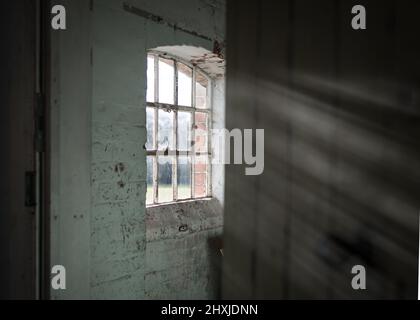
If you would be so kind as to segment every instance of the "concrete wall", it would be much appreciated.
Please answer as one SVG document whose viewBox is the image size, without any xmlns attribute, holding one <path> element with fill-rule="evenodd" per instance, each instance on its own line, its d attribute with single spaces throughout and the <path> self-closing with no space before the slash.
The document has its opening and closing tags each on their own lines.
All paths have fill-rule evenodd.
<svg viewBox="0 0 420 320">
<path fill-rule="evenodd" d="M 92 50 L 93 72 L 92 127 L 92 187 L 91 238 L 91 298 L 139 298 L 143 297 L 145 254 L 145 226 L 144 219 L 145 187 L 144 178 L 146 174 L 144 144 L 146 140 L 144 101 L 144 76 L 146 72 L 146 66 L 144 62 L 144 53 L 146 49 L 144 27 L 144 21 L 135 16 L 124 11 L 120 1 L 95 1 L 93 11 L 93 41 Z"/>
<path fill-rule="evenodd" d="M 227 54 L 227 128 L 265 128 L 265 171 L 260 177 L 244 176 L 242 166 L 228 166 L 226 173 L 223 286 L 223 298 L 417 298 L 418 222 L 420 175 L 418 164 L 420 156 L 418 148 L 420 110 L 419 99 L 420 69 L 419 61 L 420 47 L 414 40 L 419 29 L 418 13 L 420 9 L 418 1 L 302 1 L 233 1 L 228 1 Z M 351 27 L 351 7 L 357 4 L 365 5 L 367 10 L 367 31 L 354 31 Z M 357 264 L 365 265 L 367 272 L 367 290 L 353 290 L 351 286 L 351 267 Z"/>
<path fill-rule="evenodd" d="M 193 202 L 185 202 L 170 206 L 148 208 L 146 220 L 147 226 L 146 266 L 145 283 L 145 294 L 147 299 L 214 299 L 220 297 L 220 287 L 221 249 L 222 210 L 220 202 L 216 199 Z"/>
<path fill-rule="evenodd" d="M 76 282 L 83 287 L 83 295 L 74 290 L 67 295 L 74 297 L 133 299 L 149 297 L 173 297 L 180 294 L 176 281 L 169 277 L 153 278 L 147 276 L 154 270 L 171 269 L 175 280 L 181 278 L 186 274 L 176 262 L 164 256 L 174 250 L 182 250 L 196 262 L 198 269 L 208 264 L 190 252 L 207 246 L 207 239 L 212 233 L 206 229 L 221 228 L 220 219 L 196 236 L 193 231 L 184 237 L 178 234 L 177 241 L 173 242 L 164 237 L 159 245 L 159 252 L 151 258 L 154 242 L 147 252 L 145 195 L 146 189 L 146 155 L 143 147 L 146 141 L 145 117 L 146 63 L 147 50 L 161 46 L 180 45 L 198 46 L 213 51 L 214 41 L 222 42 L 224 38 L 224 6 L 222 1 L 185 0 L 181 1 L 143 1 L 93 0 L 90 6 L 88 1 L 68 1 L 69 31 L 60 36 L 68 47 L 59 46 L 62 64 L 70 62 L 81 53 L 80 61 L 88 64 L 83 67 L 71 65 L 74 71 L 67 69 L 65 65 L 56 66 L 61 78 L 71 77 L 73 72 L 86 72 L 74 78 L 73 82 L 60 87 L 61 95 L 70 97 L 70 90 L 90 91 L 85 96 L 73 97 L 77 107 L 61 104 L 60 109 L 65 108 L 60 127 L 83 125 L 78 133 L 76 128 L 62 133 L 57 149 L 76 153 L 84 158 L 70 163 L 61 157 L 57 161 L 63 170 L 69 166 L 79 167 L 81 178 L 70 180 L 83 186 L 74 196 L 90 200 L 61 210 L 61 215 L 66 215 L 72 220 L 66 222 L 67 231 L 53 225 L 53 231 L 60 240 L 54 255 L 68 264 L 69 273 L 73 273 L 74 263 L 80 263 L 88 269 L 79 277 L 69 276 L 69 286 Z M 55 199 L 54 203 L 70 203 L 77 186 L 59 176 L 59 186 L 68 190 Z M 207 297 L 206 272 L 197 275 L 197 287 L 194 293 L 183 291 L 191 296 Z M 72 24 L 72 19 L 89 17 L 89 25 Z M 74 243 L 79 234 L 85 245 L 76 243 L 74 248 L 66 248 L 67 243 Z M 64 117 L 66 112 L 79 115 L 78 120 Z M 91 98 L 91 104 L 78 103 L 78 99 Z M 68 261 L 76 252 L 81 255 L 73 262 Z M 77 233 L 78 221 L 83 224 Z M 190 264 L 190 271 L 194 272 L 194 264 Z M 196 237 L 194 241 L 190 242 L 189 237 Z M 85 178 L 89 180 L 87 190 Z M 91 41 L 86 46 L 84 40 Z M 171 289 L 166 288 L 170 281 Z M 84 207 L 80 211 L 76 207 Z M 211 209 L 208 214 L 213 215 Z"/>
</svg>

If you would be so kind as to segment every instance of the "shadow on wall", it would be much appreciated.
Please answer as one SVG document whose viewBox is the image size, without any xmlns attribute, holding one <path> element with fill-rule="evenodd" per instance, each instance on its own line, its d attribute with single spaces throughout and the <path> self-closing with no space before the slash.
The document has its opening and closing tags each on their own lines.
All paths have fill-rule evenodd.
<svg viewBox="0 0 420 320">
<path fill-rule="evenodd" d="M 259 103 L 264 111 L 263 117 L 266 142 L 265 171 L 259 182 L 265 185 L 257 196 L 264 205 L 258 209 L 259 245 L 268 246 L 257 254 L 258 268 L 271 270 L 287 283 L 290 296 L 313 298 L 328 294 L 334 297 L 367 297 L 399 298 L 413 296 L 417 288 L 418 221 L 420 176 L 419 162 L 420 156 L 417 139 L 420 135 L 418 97 L 410 87 L 400 83 L 365 77 L 361 83 L 374 83 L 376 87 L 365 87 L 354 85 L 355 81 L 328 82 L 310 75 L 294 75 L 293 85 L 281 78 L 266 78 L 259 81 Z M 368 271 L 369 290 L 363 293 L 352 290 L 350 284 L 353 276 L 350 272 L 353 265 L 364 265 Z M 243 94 L 235 96 L 238 107 L 249 98 L 245 92 L 253 92 L 239 82 Z M 245 242 L 237 238 L 238 246 L 250 246 Z M 247 202 L 243 195 L 236 194 L 239 200 Z"/>
</svg>

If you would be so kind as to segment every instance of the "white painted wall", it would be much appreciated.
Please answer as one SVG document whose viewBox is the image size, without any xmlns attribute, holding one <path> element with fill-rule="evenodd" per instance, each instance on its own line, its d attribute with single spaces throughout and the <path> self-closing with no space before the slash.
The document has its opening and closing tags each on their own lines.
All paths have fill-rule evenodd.
<svg viewBox="0 0 420 320">
<path fill-rule="evenodd" d="M 51 228 L 51 264 L 64 264 L 67 270 L 68 288 L 65 292 L 52 292 L 52 298 L 140 299 L 145 297 L 146 245 L 145 201 L 146 179 L 146 157 L 143 147 L 146 140 L 145 116 L 146 72 L 147 50 L 158 46 L 187 45 L 201 47 L 211 51 L 215 41 L 224 42 L 224 2 L 215 0 L 147 1 L 95 0 L 91 9 L 87 0 L 64 1 L 68 17 L 68 31 L 52 33 L 53 62 L 52 66 L 53 92 L 51 97 L 52 111 L 51 145 L 52 149 L 51 207 L 52 211 Z M 136 14 L 136 10 L 126 10 L 124 3 L 162 18 L 163 24 Z"/>
</svg>

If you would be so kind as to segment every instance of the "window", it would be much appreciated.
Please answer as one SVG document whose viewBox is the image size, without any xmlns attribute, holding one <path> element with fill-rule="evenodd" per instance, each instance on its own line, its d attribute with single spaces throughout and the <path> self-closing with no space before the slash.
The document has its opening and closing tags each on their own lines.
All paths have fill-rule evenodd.
<svg viewBox="0 0 420 320">
<path fill-rule="evenodd" d="M 211 156 L 210 152 L 211 106 L 211 80 L 200 70 L 176 59 L 156 53 L 148 54 L 147 63 L 147 106 L 146 110 L 147 126 L 147 182 L 146 205 L 175 202 L 181 200 L 202 198 L 211 196 Z"/>
</svg>

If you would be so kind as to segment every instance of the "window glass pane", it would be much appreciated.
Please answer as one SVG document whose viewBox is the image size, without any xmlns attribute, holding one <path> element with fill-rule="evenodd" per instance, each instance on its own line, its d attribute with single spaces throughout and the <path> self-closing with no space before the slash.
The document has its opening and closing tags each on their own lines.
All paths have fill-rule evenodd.
<svg viewBox="0 0 420 320">
<path fill-rule="evenodd" d="M 154 56 L 150 55 L 149 55 L 147 59 L 147 102 L 155 102 L 154 95 L 154 87 L 155 83 L 154 70 Z"/>
<path fill-rule="evenodd" d="M 172 157 L 163 156 L 159 156 L 158 159 L 158 202 L 160 203 L 173 201 L 172 173 Z"/>
<path fill-rule="evenodd" d="M 196 108 L 200 108 L 203 109 L 207 108 L 207 104 L 208 84 L 209 86 L 208 81 L 206 77 L 201 73 L 200 72 L 196 72 L 196 85 L 195 83 L 196 89 L 196 99 L 195 104 L 196 102 Z"/>
<path fill-rule="evenodd" d="M 159 58 L 159 102 L 161 103 L 174 104 L 174 64 L 173 60 Z"/>
<path fill-rule="evenodd" d="M 152 156 L 148 156 L 147 159 L 147 181 L 146 200 L 146 204 L 152 204 L 153 202 L 153 158 Z"/>
<path fill-rule="evenodd" d="M 147 121 L 146 125 L 147 137 L 146 149 L 149 150 L 155 149 L 154 148 L 154 143 L 153 139 L 154 129 L 154 120 L 155 116 L 154 109 L 152 108 L 146 108 L 146 115 Z"/>
<path fill-rule="evenodd" d="M 198 152 L 207 152 L 208 150 L 208 127 L 207 123 L 208 121 L 208 117 L 206 113 L 200 112 L 196 112 L 195 115 L 195 151 Z"/>
<path fill-rule="evenodd" d="M 194 168 L 194 197 L 196 198 L 203 197 L 207 196 L 207 171 L 208 156 L 197 156 L 195 157 Z"/>
<path fill-rule="evenodd" d="M 178 167 L 177 176 L 178 182 L 177 180 L 178 186 L 178 199 L 187 199 L 191 198 L 191 161 L 190 161 L 188 156 L 180 156 L 178 159 Z"/>
<path fill-rule="evenodd" d="M 159 150 L 172 149 L 173 147 L 173 112 L 167 112 L 164 110 L 159 110 L 158 113 L 159 120 L 158 129 L 158 148 Z"/>
<path fill-rule="evenodd" d="M 187 106 L 191 106 L 192 94 L 192 69 L 181 63 L 177 63 L 178 70 L 178 105 Z"/>
<path fill-rule="evenodd" d="M 190 149 L 191 143 L 191 122 L 192 114 L 188 112 L 184 112 L 180 111 L 178 113 L 178 150 L 187 151 L 191 150 Z"/>
</svg>

